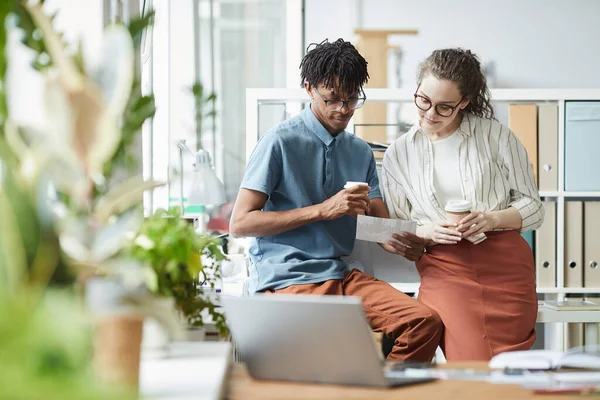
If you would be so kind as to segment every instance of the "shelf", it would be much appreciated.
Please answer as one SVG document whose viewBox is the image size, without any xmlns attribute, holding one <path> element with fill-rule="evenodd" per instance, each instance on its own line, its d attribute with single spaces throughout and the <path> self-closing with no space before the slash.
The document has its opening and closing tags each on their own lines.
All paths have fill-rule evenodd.
<svg viewBox="0 0 600 400">
<path fill-rule="evenodd" d="M 573 192 L 565 191 L 540 191 L 539 193 L 540 197 L 552 197 L 556 198 L 560 197 L 569 198 L 600 198 L 600 191 L 591 191 L 579 192 L 571 191 Z"/>
<path fill-rule="evenodd" d="M 600 311 L 596 310 L 555 310 L 541 306 L 538 309 L 537 323 L 600 323 Z"/>
<path fill-rule="evenodd" d="M 537 287 L 535 291 L 539 294 L 587 294 L 600 293 L 600 288 L 568 288 L 546 287 Z M 389 282 L 396 289 L 405 293 L 414 293 L 418 291 L 420 283 L 407 283 Z"/>
<path fill-rule="evenodd" d="M 540 191 L 539 193 L 540 197 L 560 197 L 561 195 L 561 193 L 557 191 Z"/>
<path fill-rule="evenodd" d="M 591 197 L 600 198 L 600 192 L 596 191 L 592 192 L 588 192 L 563 192 L 564 197 L 576 198 L 581 197 Z"/>
<path fill-rule="evenodd" d="M 539 293 L 544 294 L 557 294 L 561 293 L 568 294 L 587 294 L 600 293 L 600 288 L 559 288 L 555 287 L 549 288 L 541 288 L 539 287 L 535 290 Z"/>
</svg>

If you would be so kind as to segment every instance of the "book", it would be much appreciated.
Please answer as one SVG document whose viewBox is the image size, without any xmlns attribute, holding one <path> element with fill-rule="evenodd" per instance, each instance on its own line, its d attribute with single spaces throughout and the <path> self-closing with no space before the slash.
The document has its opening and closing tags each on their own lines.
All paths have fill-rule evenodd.
<svg viewBox="0 0 600 400">
<path fill-rule="evenodd" d="M 563 352 L 548 350 L 536 350 L 505 352 L 492 357 L 489 363 L 489 367 L 493 369 L 501 368 L 536 370 L 551 370 L 561 368 L 600 369 L 600 353 L 596 347 L 594 352 L 584 352 L 585 347 L 579 347 Z"/>
<path fill-rule="evenodd" d="M 591 301 L 580 299 L 564 299 L 566 300 L 560 301 L 547 300 L 543 302 L 543 307 L 550 309 L 562 311 L 593 311 L 600 310 L 600 304 Z"/>
</svg>

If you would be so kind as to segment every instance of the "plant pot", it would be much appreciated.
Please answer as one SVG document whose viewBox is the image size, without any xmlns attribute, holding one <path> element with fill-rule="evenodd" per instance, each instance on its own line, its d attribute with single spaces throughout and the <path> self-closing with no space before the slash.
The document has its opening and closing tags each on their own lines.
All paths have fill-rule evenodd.
<svg viewBox="0 0 600 400">
<path fill-rule="evenodd" d="M 145 318 L 143 329 L 142 350 L 145 352 L 149 351 L 151 352 L 168 350 L 167 348 L 171 340 L 170 336 L 165 327 L 153 318 Z M 154 300 L 153 305 L 154 311 L 164 316 L 172 314 L 173 318 L 177 318 L 178 316 L 174 299 L 165 297 Z"/>
<path fill-rule="evenodd" d="M 188 327 L 186 331 L 186 340 L 190 342 L 200 342 L 205 341 L 206 335 L 206 331 L 204 327 Z"/>
<path fill-rule="evenodd" d="M 95 374 L 103 384 L 125 387 L 137 388 L 139 383 L 140 360 L 143 320 L 141 316 L 133 314 L 125 315 L 108 315 L 97 318 L 96 329 L 94 337 L 94 353 L 93 364 Z"/>
</svg>

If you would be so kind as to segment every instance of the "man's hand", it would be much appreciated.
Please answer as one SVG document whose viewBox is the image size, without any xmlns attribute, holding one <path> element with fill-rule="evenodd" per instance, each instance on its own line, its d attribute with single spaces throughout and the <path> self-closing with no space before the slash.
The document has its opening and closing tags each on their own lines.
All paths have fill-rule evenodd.
<svg viewBox="0 0 600 400">
<path fill-rule="evenodd" d="M 458 232 L 463 232 L 462 235 L 463 238 L 467 238 L 476 235 L 480 233 L 484 233 L 495 229 L 496 222 L 492 215 L 488 213 L 477 211 L 475 211 L 461 219 L 457 228 Z"/>
<path fill-rule="evenodd" d="M 386 243 L 380 243 L 380 246 L 387 251 L 394 254 L 400 255 L 411 261 L 415 261 L 419 259 L 423 253 L 426 242 L 423 238 L 408 232 L 404 232 L 401 234 L 394 234 L 391 236 L 395 239 Z"/>
<path fill-rule="evenodd" d="M 440 244 L 457 244 L 461 239 L 461 233 L 457 229 L 456 224 L 448 221 L 441 221 L 441 222 L 422 225 L 417 228 L 417 234 L 428 242 L 432 242 Z"/>
<path fill-rule="evenodd" d="M 328 199 L 320 205 L 320 212 L 323 220 L 333 220 L 341 217 L 345 215 L 356 217 L 358 212 L 368 213 L 370 209 L 370 200 L 367 193 L 365 193 L 365 185 L 360 186 L 354 186 L 350 188 L 342 190 L 335 195 Z"/>
</svg>

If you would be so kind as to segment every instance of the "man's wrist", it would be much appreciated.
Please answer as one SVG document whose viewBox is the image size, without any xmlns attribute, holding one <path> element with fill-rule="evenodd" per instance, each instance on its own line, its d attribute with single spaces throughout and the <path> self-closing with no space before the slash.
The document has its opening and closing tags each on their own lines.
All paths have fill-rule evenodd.
<svg viewBox="0 0 600 400">
<path fill-rule="evenodd" d="M 322 203 L 315 205 L 316 219 L 318 221 L 322 221 L 327 219 L 325 211 Z"/>
</svg>

